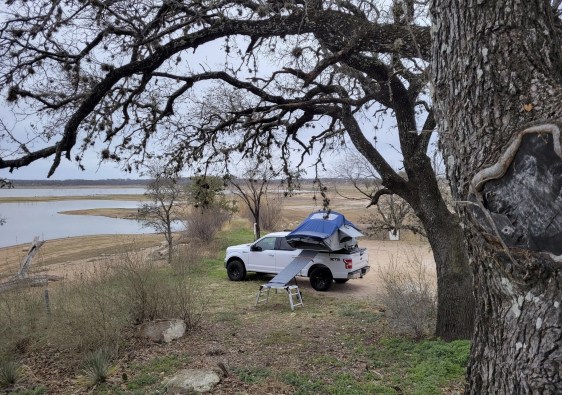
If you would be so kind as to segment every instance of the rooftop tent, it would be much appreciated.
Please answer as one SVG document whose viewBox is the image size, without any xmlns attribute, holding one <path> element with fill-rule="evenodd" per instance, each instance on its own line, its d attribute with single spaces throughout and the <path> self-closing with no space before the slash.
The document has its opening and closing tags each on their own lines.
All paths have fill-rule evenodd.
<svg viewBox="0 0 562 395">
<path fill-rule="evenodd" d="M 356 240 L 354 239 L 363 235 L 356 226 L 349 221 L 340 213 L 333 211 L 320 211 L 311 214 L 294 230 L 286 236 L 287 242 L 294 248 L 306 250 L 325 251 L 337 251 L 356 246 Z"/>
</svg>

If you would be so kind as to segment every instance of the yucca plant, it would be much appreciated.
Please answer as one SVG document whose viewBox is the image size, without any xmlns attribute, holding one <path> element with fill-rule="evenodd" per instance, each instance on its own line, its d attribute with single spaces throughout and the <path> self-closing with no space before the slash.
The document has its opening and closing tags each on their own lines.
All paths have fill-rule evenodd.
<svg viewBox="0 0 562 395">
<path fill-rule="evenodd" d="M 112 363 L 112 354 L 106 349 L 98 349 L 97 351 L 88 353 L 85 359 L 81 377 L 78 380 L 87 386 L 93 386 L 105 382 L 111 374 L 113 370 Z"/>
<path fill-rule="evenodd" d="M 20 363 L 12 360 L 0 360 L 0 388 L 8 387 L 15 384 L 19 377 L 20 373 Z"/>
</svg>

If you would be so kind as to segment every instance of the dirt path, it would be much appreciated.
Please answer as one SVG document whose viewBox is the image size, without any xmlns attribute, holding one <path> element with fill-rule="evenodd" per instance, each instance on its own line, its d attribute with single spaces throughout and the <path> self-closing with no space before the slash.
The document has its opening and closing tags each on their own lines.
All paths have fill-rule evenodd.
<svg viewBox="0 0 562 395">
<path fill-rule="evenodd" d="M 362 279 L 351 280 L 344 284 L 334 284 L 328 293 L 321 293 L 313 290 L 307 278 L 298 278 L 297 282 L 303 294 L 312 293 L 338 298 L 352 298 L 376 300 L 382 289 L 382 283 L 379 272 L 388 270 L 393 265 L 403 270 L 408 270 L 408 261 L 415 258 L 420 259 L 426 268 L 429 278 L 435 279 L 435 266 L 434 259 L 428 244 L 423 242 L 393 241 L 383 241 L 362 239 L 360 245 L 368 249 L 371 271 Z M 34 263 L 32 271 L 59 276 L 70 279 L 87 272 L 94 262 L 105 256 L 110 256 L 118 252 L 116 244 L 121 246 L 127 244 L 123 238 L 119 239 L 124 243 L 116 243 L 114 236 L 99 236 L 88 238 L 75 238 L 48 242 L 38 259 Z M 0 277 L 15 273 L 19 264 L 20 256 L 24 255 L 22 246 L 0 249 L 0 268 Z M 155 250 L 160 243 L 158 236 L 135 236 L 148 253 Z"/>
<path fill-rule="evenodd" d="M 360 241 L 360 246 L 368 249 L 369 256 L 370 272 L 362 279 L 351 280 L 344 284 L 334 284 L 328 293 L 329 296 L 340 298 L 352 297 L 362 299 L 376 299 L 378 294 L 382 291 L 382 282 L 378 272 L 388 270 L 394 265 L 402 270 L 410 270 L 408 262 L 419 258 L 427 270 L 428 278 L 435 279 L 435 264 L 433 256 L 428 243 L 420 242 L 363 240 Z M 299 287 L 305 294 L 310 292 L 318 294 L 323 294 L 312 289 L 307 278 L 299 278 L 297 281 Z"/>
</svg>

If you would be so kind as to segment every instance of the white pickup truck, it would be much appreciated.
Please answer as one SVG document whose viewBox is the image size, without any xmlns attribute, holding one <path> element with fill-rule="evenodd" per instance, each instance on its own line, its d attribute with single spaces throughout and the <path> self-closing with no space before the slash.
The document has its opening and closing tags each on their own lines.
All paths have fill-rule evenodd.
<svg viewBox="0 0 562 395">
<path fill-rule="evenodd" d="M 253 243 L 228 247 L 226 251 L 225 265 L 229 279 L 233 281 L 241 281 L 245 279 L 247 272 L 277 274 L 291 262 L 302 250 L 292 248 L 287 242 L 285 236 L 290 232 L 277 232 L 266 235 Z M 308 277 L 313 288 L 318 291 L 327 291 L 334 281 L 338 283 L 346 283 L 349 279 L 362 278 L 370 269 L 368 262 L 368 254 L 365 248 L 355 247 L 351 249 L 334 252 L 318 252 L 309 264 L 303 268 L 298 275 Z"/>
</svg>

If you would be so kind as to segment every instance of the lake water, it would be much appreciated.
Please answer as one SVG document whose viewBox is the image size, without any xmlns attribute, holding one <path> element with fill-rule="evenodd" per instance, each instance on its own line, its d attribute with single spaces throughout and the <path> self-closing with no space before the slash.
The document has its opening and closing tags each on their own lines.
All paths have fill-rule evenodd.
<svg viewBox="0 0 562 395">
<path fill-rule="evenodd" d="M 6 223 L 0 227 L 0 247 L 8 246 L 31 242 L 36 235 L 43 240 L 80 236 L 106 234 L 132 234 L 151 233 L 152 229 L 143 227 L 135 220 L 118 219 L 100 216 L 58 214 L 62 211 L 103 208 L 136 208 L 141 204 L 137 201 L 103 200 L 89 200 L 72 200 L 40 202 L 0 203 L 0 217 L 6 218 Z M 24 197 L 83 196 L 134 194 L 142 195 L 145 190 L 141 188 L 22 188 L 20 189 L 0 189 L 0 197 Z"/>
<path fill-rule="evenodd" d="M 145 190 L 144 188 L 94 188 L 90 187 L 78 188 L 57 188 L 18 188 L 8 189 L 0 188 L 0 197 L 43 197 L 66 196 L 87 196 L 110 195 L 123 195 L 127 194 L 136 195 L 136 194 L 140 195 L 144 194 Z"/>
<path fill-rule="evenodd" d="M 101 208 L 138 208 L 139 202 L 133 201 L 81 200 L 69 200 L 64 201 L 21 203 L 0 203 L 0 215 L 6 219 L 6 223 L 0 227 L 0 247 L 8 246 L 31 242 L 36 235 L 43 240 L 55 239 L 68 237 L 103 234 L 133 234 L 148 233 L 153 230 L 146 228 L 142 228 L 136 220 L 116 219 L 102 216 L 80 215 L 71 215 L 59 214 L 60 211 Z"/>
</svg>

